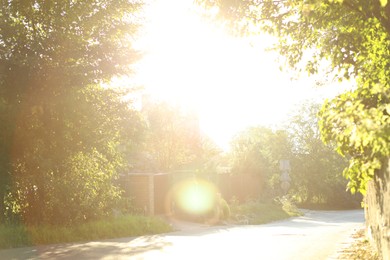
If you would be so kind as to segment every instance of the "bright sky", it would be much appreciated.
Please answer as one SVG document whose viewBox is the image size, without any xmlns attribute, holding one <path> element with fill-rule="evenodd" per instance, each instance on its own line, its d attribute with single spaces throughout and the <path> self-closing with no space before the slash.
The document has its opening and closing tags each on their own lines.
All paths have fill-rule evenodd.
<svg viewBox="0 0 390 260">
<path fill-rule="evenodd" d="M 226 149 L 232 137 L 238 132 L 249 126 L 258 125 L 274 126 L 283 122 L 294 107 L 308 98 L 322 99 L 333 95 L 340 86 L 315 87 L 315 80 L 307 78 L 296 81 L 290 81 L 291 75 L 280 72 L 275 53 L 265 52 L 264 48 L 269 47 L 272 41 L 270 37 L 263 36 L 250 39 L 234 38 L 215 24 L 211 24 L 197 13 L 193 7 L 190 0 L 165 0 L 153 1 L 147 9 L 147 22 L 142 39 L 138 43 L 140 48 L 145 52 L 145 57 L 139 65 L 137 79 L 145 88 L 147 92 L 158 98 L 181 105 L 185 109 L 195 110 L 199 116 L 201 129 L 217 143 L 221 148 Z"/>
</svg>

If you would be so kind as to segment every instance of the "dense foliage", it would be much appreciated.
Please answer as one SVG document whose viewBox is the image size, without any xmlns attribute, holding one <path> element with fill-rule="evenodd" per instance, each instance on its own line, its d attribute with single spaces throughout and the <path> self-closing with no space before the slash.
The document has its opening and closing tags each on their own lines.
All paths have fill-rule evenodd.
<svg viewBox="0 0 390 260">
<path fill-rule="evenodd" d="M 207 162 L 219 153 L 219 151 L 215 144 L 211 141 L 201 132 L 198 117 L 194 112 L 185 110 L 181 107 L 169 104 L 158 100 L 154 100 L 146 94 L 143 99 L 143 104 L 141 113 L 145 126 L 144 130 L 139 138 L 140 142 L 138 149 L 133 151 L 129 156 L 131 167 L 129 170 L 135 172 L 171 172 L 184 170 L 194 172 L 202 171 L 209 166 Z"/>
<path fill-rule="evenodd" d="M 119 193 L 112 183 L 122 160 L 117 148 L 120 139 L 126 128 L 123 122 L 133 119 L 130 115 L 134 114 L 118 93 L 102 88 L 99 83 L 110 80 L 112 76 L 129 71 L 129 65 L 136 57 L 129 40 L 136 27 L 133 16 L 140 3 L 133 1 L 102 1 L 98 0 L 80 1 L 23 1 L 13 0 L 0 2 L 0 178 L 0 218 L 16 216 L 29 223 L 43 222 L 62 223 L 88 219 L 107 214 Z M 137 121 L 132 121 L 131 125 L 137 125 Z"/>
<path fill-rule="evenodd" d="M 365 192 L 367 182 L 374 176 L 376 170 L 380 169 L 384 159 L 390 155 L 390 87 L 387 85 L 374 85 L 369 87 L 367 86 L 359 87 L 357 90 L 346 93 L 325 104 L 321 113 L 322 120 L 321 124 L 323 137 L 326 141 L 336 142 L 339 153 L 351 157 L 349 166 L 344 170 L 344 174 L 350 181 L 348 185 L 352 192 L 359 191 L 363 193 Z"/>
<path fill-rule="evenodd" d="M 345 191 L 347 182 L 342 175 L 343 169 L 348 165 L 347 160 L 336 152 L 333 145 L 329 144 L 324 144 L 321 139 L 321 135 L 318 122 L 318 113 L 322 105 L 314 103 L 306 103 L 300 109 L 295 112 L 290 121 L 288 127 L 294 147 L 291 165 L 291 171 L 292 185 L 290 193 L 294 196 L 299 203 L 310 206 L 314 204 L 323 205 L 323 207 L 343 208 L 360 207 L 361 196 L 353 196 Z"/>
<path fill-rule="evenodd" d="M 196 115 L 192 113 L 185 113 L 181 108 L 170 105 L 164 102 L 156 102 L 143 105 L 143 113 L 148 125 L 148 131 L 145 139 L 145 151 L 149 156 L 149 163 L 143 166 L 150 166 L 149 170 L 156 171 L 167 171 L 176 170 L 182 166 L 192 162 L 200 151 L 200 135 L 198 119 Z"/>
<path fill-rule="evenodd" d="M 361 197 L 349 194 L 344 190 L 347 182 L 341 174 L 347 165 L 347 160 L 338 154 L 332 145 L 322 143 L 318 120 L 318 113 L 322 105 L 308 102 L 297 109 L 293 114 L 283 130 L 275 130 L 264 127 L 251 127 L 238 134 L 233 140 L 229 156 L 232 174 L 255 174 L 261 176 L 262 183 L 257 184 L 258 188 L 263 187 L 262 198 L 271 198 L 284 195 L 281 185 L 281 177 L 280 160 L 289 160 L 291 168 L 289 174 L 291 179 L 288 193 L 294 201 L 303 206 L 329 208 L 352 208 L 360 206 Z"/>
<path fill-rule="evenodd" d="M 265 187 L 269 192 L 272 190 L 279 190 L 279 177 L 280 173 L 279 166 L 279 161 L 291 158 L 292 152 L 292 143 L 289 138 L 287 132 L 282 130 L 275 131 L 269 128 L 263 127 L 250 127 L 237 135 L 232 142 L 230 155 L 232 167 L 231 171 L 234 174 L 256 174 L 261 176 L 263 183 L 259 183 L 259 187 Z"/>
<path fill-rule="evenodd" d="M 374 174 L 375 170 L 379 169 L 383 158 L 390 155 L 389 140 L 389 121 L 388 108 L 389 104 L 390 48 L 390 6 L 386 0 L 340 0 L 334 1 L 286 0 L 280 1 L 270 0 L 228 1 L 200 0 L 201 4 L 208 7 L 216 7 L 219 12 L 214 12 L 226 21 L 230 21 L 240 32 L 259 30 L 278 36 L 279 41 L 276 47 L 285 58 L 288 64 L 294 68 L 304 68 L 310 73 L 317 73 L 324 60 L 328 61 L 331 71 L 336 72 L 336 76 L 339 80 L 353 78 L 357 80 L 357 89 L 329 101 L 324 105 L 321 115 L 321 130 L 324 141 L 334 143 L 339 152 L 351 158 L 349 167 L 344 171 L 345 176 L 350 180 L 349 187 L 353 193 L 356 189 L 364 194 L 367 182 Z"/>
</svg>

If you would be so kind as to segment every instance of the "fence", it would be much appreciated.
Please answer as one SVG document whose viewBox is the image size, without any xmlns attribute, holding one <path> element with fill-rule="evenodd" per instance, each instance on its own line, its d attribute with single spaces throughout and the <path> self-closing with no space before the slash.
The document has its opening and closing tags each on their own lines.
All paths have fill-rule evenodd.
<svg viewBox="0 0 390 260">
<path fill-rule="evenodd" d="M 151 215 L 160 214 L 166 214 L 169 196 L 170 191 L 175 184 L 183 180 L 194 178 L 195 174 L 183 172 L 184 173 L 132 173 L 121 176 L 119 183 L 124 191 L 124 196 L 134 198 L 134 206 L 143 210 L 147 214 Z M 256 198 L 260 196 L 262 191 L 263 183 L 261 176 L 254 174 L 230 175 L 232 174 L 219 174 L 210 176 L 207 181 L 213 183 L 224 198 L 228 201 L 234 198 L 235 199 L 241 202 L 251 198 Z"/>
</svg>

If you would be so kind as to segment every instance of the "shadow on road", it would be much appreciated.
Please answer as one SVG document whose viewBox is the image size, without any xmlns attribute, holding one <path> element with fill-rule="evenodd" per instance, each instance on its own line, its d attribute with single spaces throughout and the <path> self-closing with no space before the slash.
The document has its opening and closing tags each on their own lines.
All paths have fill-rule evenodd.
<svg viewBox="0 0 390 260">
<path fill-rule="evenodd" d="M 274 258 L 278 259 L 311 259 L 312 254 L 316 256 L 318 248 L 313 247 L 313 241 L 323 241 L 326 237 L 331 245 L 327 247 L 320 243 L 324 256 L 334 249 L 337 237 L 364 222 L 364 211 L 305 211 L 305 216 L 293 218 L 264 225 L 243 225 L 203 226 L 194 227 L 190 225 L 189 229 L 160 235 L 116 239 L 70 244 L 63 244 L 4 250 L 0 251 L 0 259 L 100 259 L 107 257 L 114 259 L 132 258 L 137 259 L 161 259 L 160 256 L 179 256 L 174 259 L 182 259 L 187 257 L 190 250 L 194 256 L 208 255 L 207 250 L 213 250 L 216 257 L 225 250 L 230 258 L 233 254 L 239 256 L 246 252 L 261 256 L 265 254 L 282 253 L 274 250 L 275 242 L 279 245 L 283 244 L 286 254 L 291 253 L 301 257 L 303 252 L 307 252 L 308 258 Z M 263 248 L 264 252 L 258 250 L 258 244 L 268 245 Z M 203 250 L 193 250 L 201 248 Z M 288 247 L 290 251 L 286 251 Z"/>
<path fill-rule="evenodd" d="M 334 227 L 349 224 L 364 223 L 364 210 L 332 211 L 316 211 L 304 210 L 305 216 L 291 218 L 287 220 L 276 221 L 268 224 L 256 225 L 230 225 L 214 226 L 205 228 L 203 227 L 196 229 L 186 230 L 174 232 L 169 234 L 171 236 L 197 236 L 208 235 L 218 233 L 228 232 L 235 229 L 251 229 L 255 228 L 268 229 L 272 230 L 289 228 L 304 231 L 302 230 L 320 227 Z"/>
<path fill-rule="evenodd" d="M 148 251 L 159 250 L 171 246 L 171 242 L 164 241 L 160 236 L 143 236 L 145 237 L 132 238 L 113 239 L 95 242 L 88 242 L 76 244 L 59 244 L 47 246 L 40 246 L 16 249 L 5 250 L 1 251 L 0 259 L 98 259 L 102 257 L 102 255 L 109 255 L 113 257 L 117 256 L 130 255 L 134 256 Z"/>
</svg>

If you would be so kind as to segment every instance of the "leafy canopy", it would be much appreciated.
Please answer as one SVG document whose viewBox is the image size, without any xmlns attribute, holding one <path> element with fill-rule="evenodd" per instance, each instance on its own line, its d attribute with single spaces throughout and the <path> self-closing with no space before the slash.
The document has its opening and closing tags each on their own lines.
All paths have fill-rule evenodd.
<svg viewBox="0 0 390 260">
<path fill-rule="evenodd" d="M 129 72 L 131 64 L 137 57 L 131 45 L 131 38 L 138 26 L 134 12 L 141 6 L 141 1 L 121 0 L 50 1 L 38 0 L 30 1 L 10 0 L 0 2 L 0 117 L 1 121 L 0 130 L 0 219 L 7 215 L 15 215 L 30 223 L 46 221 L 57 223 L 77 221 L 108 214 L 115 200 L 119 195 L 119 191 L 112 183 L 121 165 L 122 158 L 118 148 L 119 143 L 125 135 L 126 128 L 130 133 L 138 123 L 137 118 L 128 105 L 123 103 L 120 94 L 103 88 L 97 84 L 110 80 L 115 75 Z"/>
<path fill-rule="evenodd" d="M 322 105 L 308 102 L 303 104 L 299 109 L 295 111 L 288 124 L 287 128 L 289 132 L 295 148 L 292 157 L 291 168 L 292 185 L 290 193 L 300 202 L 306 204 L 316 203 L 338 208 L 355 206 L 360 204 L 354 201 L 360 197 L 354 197 L 344 191 L 347 181 L 340 175 L 347 164 L 347 160 L 334 151 L 334 146 L 330 144 L 324 144 L 321 140 L 321 135 L 318 123 L 319 119 L 318 114 Z"/>
<path fill-rule="evenodd" d="M 266 188 L 277 190 L 279 185 L 278 181 L 280 173 L 279 164 L 280 160 L 290 159 L 292 156 L 292 143 L 289 138 L 286 130 L 274 130 L 264 127 L 259 126 L 255 127 L 250 127 L 239 133 L 232 141 L 230 155 L 232 162 L 232 174 L 255 174 L 261 176 L 262 181 L 261 185 L 266 184 Z"/>
<path fill-rule="evenodd" d="M 390 5 L 385 0 L 257 0 L 239 1 L 199 0 L 200 4 L 207 7 L 213 7 L 218 10 L 217 15 L 242 33 L 253 32 L 253 29 L 263 31 L 277 36 L 279 40 L 276 48 L 286 59 L 288 65 L 293 68 L 298 69 L 303 66 L 309 73 L 318 73 L 323 60 L 329 61 L 331 71 L 336 72 L 336 76 L 339 80 L 348 79 L 352 77 L 357 81 L 357 90 L 346 93 L 324 104 L 321 114 L 321 129 L 323 140 L 327 142 L 333 142 L 341 154 L 347 155 L 351 158 L 350 165 L 344 172 L 345 176 L 350 180 L 349 187 L 353 193 L 358 190 L 364 193 L 367 181 L 373 177 L 375 170 L 379 169 L 383 158 L 390 155 L 388 118 L 390 65 Z"/>
</svg>

